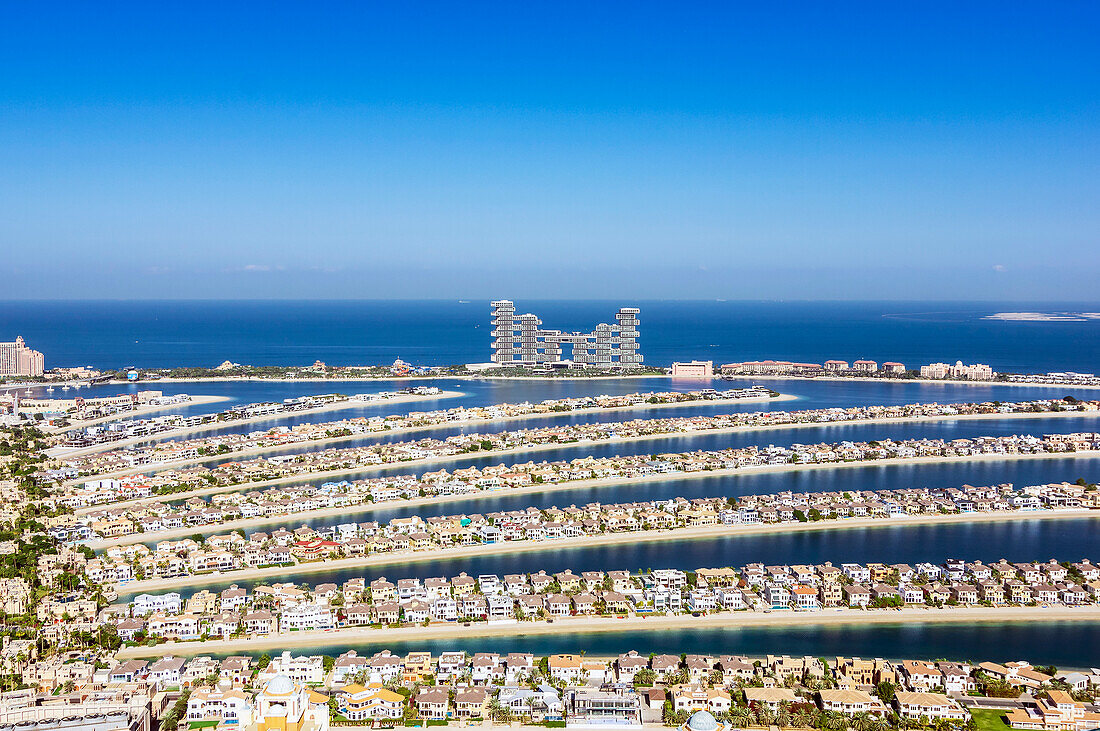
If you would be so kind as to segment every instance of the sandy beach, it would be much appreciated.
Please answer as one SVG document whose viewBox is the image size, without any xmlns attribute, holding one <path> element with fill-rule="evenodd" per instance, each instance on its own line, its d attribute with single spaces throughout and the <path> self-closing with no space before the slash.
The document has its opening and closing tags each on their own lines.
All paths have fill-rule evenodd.
<svg viewBox="0 0 1100 731">
<path fill-rule="evenodd" d="M 598 633 L 782 627 L 873 625 L 965 624 L 1017 622 L 1100 622 L 1100 606 L 1091 605 L 1074 608 L 1062 606 L 1040 607 L 969 607 L 880 609 L 876 610 L 830 609 L 816 611 L 726 612 L 696 617 L 689 615 L 614 618 L 610 617 L 573 617 L 556 619 L 551 623 L 544 621 L 491 624 L 479 622 L 466 626 L 450 624 L 395 628 L 363 628 L 285 633 L 241 639 L 175 642 L 149 647 L 122 648 L 116 657 L 122 659 L 209 654 L 257 653 L 296 648 L 353 645 L 359 643 L 385 644 L 474 637 L 521 637 Z"/>
<path fill-rule="evenodd" d="M 998 386 L 1028 388 L 1067 389 L 1082 389 L 1093 390 L 1100 389 L 1100 385 L 1055 384 L 1035 382 L 988 381 L 977 381 L 945 379 L 851 377 L 841 376 L 824 376 L 750 375 L 727 375 L 723 380 L 769 381 L 773 380 L 794 381 L 862 382 L 869 383 L 942 385 L 957 386 Z M 715 379 L 721 378 L 715 375 Z"/>
<path fill-rule="evenodd" d="M 160 405 L 150 405 L 108 416 L 86 421 L 72 422 L 70 426 L 57 429 L 47 429 L 49 434 L 58 434 L 99 424 L 133 418 L 153 413 L 192 406 L 223 402 L 231 400 L 231 397 L 207 395 L 191 395 L 189 401 L 177 403 Z"/>
<path fill-rule="evenodd" d="M 464 374 L 386 375 L 375 376 L 369 375 L 354 377 L 343 375 L 337 378 L 311 377 L 298 378 L 243 376 L 217 376 L 201 378 L 180 378 L 164 377 L 154 380 L 137 382 L 144 385 L 159 383 L 247 382 L 306 383 L 339 383 L 394 382 L 435 380 L 534 380 L 547 381 L 614 380 L 625 379 L 672 378 L 667 374 L 615 374 L 601 375 L 548 377 L 536 376 L 489 376 L 478 373 Z M 704 384 L 713 378 L 677 378 L 681 381 L 697 381 Z M 114 385 L 132 384 L 132 381 L 112 380 L 105 382 Z M 21 388 L 25 386 L 32 387 L 43 384 L 31 383 L 15 385 Z"/>
<path fill-rule="evenodd" d="M 158 495 L 109 504 L 116 507 L 180 500 L 191 497 L 250 490 L 259 488 L 370 473 L 396 468 L 416 468 L 466 459 L 528 454 L 586 445 L 608 444 L 681 438 L 687 436 L 718 435 L 744 432 L 883 424 L 936 422 L 950 420 L 1036 419 L 1069 417 L 1100 418 L 1100 411 L 1085 412 L 1064 412 L 956 415 L 909 418 L 888 418 L 819 423 L 807 423 L 733 427 L 729 428 L 625 437 L 608 440 L 537 445 L 514 450 L 498 450 L 452 455 L 380 465 L 305 474 L 264 481 L 202 488 L 165 495 Z M 694 474 L 710 476 L 736 472 L 741 473 L 821 467 L 861 466 L 871 464 L 893 464 L 893 459 L 817 465 L 782 465 L 762 467 L 745 467 L 734 470 L 717 470 Z M 556 491 L 598 484 L 617 484 L 624 481 L 639 481 L 644 478 L 617 479 L 610 481 L 581 481 L 551 485 L 538 485 L 534 491 Z M 139 469 L 85 477 L 65 483 L 70 485 L 96 479 L 142 473 Z M 1067 454 L 1048 455 L 980 455 L 997 458 L 1063 456 Z M 102 509 L 106 506 L 91 506 L 73 511 L 78 515 Z M 909 463 L 938 458 L 915 458 L 903 461 Z M 518 493 L 528 488 L 511 488 L 509 494 Z M 675 479 L 681 475 L 662 475 L 661 479 Z M 469 499 L 470 494 L 449 499 Z M 403 501 L 407 506 L 415 501 Z"/>
<path fill-rule="evenodd" d="M 464 375 L 389 376 L 329 379 L 325 378 L 275 378 L 241 377 L 183 378 L 163 378 L 156 381 L 138 382 L 142 385 L 152 385 L 159 382 L 176 383 L 228 382 L 300 382 L 357 383 L 375 381 L 408 381 L 448 379 L 455 380 L 478 380 L 569 381 L 672 379 L 669 374 L 629 374 L 545 377 L 541 376 L 513 376 L 491 375 L 487 373 Z M 763 374 L 726 376 L 726 379 L 746 380 L 841 381 L 901 384 L 927 384 L 973 386 L 1002 386 L 1026 388 L 1055 388 L 1100 389 L 1100 386 L 1027 382 L 991 381 L 973 381 L 942 379 L 855 377 L 835 376 L 791 376 Z M 722 376 L 716 375 L 709 378 L 680 378 L 674 379 L 681 382 L 696 382 L 702 385 L 715 380 L 723 380 Z M 124 381 L 110 381 L 111 384 L 128 384 Z"/>
<path fill-rule="evenodd" d="M 984 317 L 981 319 L 1017 322 L 1085 322 L 1092 320 L 1100 319 L 1100 313 L 1090 312 L 998 312 Z"/>
<path fill-rule="evenodd" d="M 422 551 L 395 552 L 305 563 L 290 567 L 257 568 L 167 579 L 153 579 L 130 582 L 119 593 L 132 594 L 267 578 L 322 573 L 351 568 L 361 568 L 476 557 L 491 555 L 507 555 L 659 541 L 703 540 L 724 537 L 803 533 L 840 530 L 851 530 L 970 523 L 1100 518 L 1100 511 L 1085 509 L 1056 510 L 907 516 L 896 518 L 853 518 L 802 523 L 743 525 L 723 525 L 617 533 L 542 541 L 514 541 Z M 607 567 L 614 569 L 634 567 Z"/>
<path fill-rule="evenodd" d="M 353 399 L 299 411 L 251 417 L 238 420 L 215 422 L 192 427 L 184 427 L 142 437 L 136 437 L 84 448 L 68 449 L 56 448 L 48 452 L 49 456 L 62 459 L 78 457 L 128 446 L 134 444 L 163 441 L 200 432 L 311 415 L 354 408 L 365 408 L 380 405 L 394 405 L 419 401 L 450 399 L 466 395 L 460 391 L 444 391 L 439 395 L 423 396 L 409 394 L 372 402 Z M 151 466 L 159 467 L 180 466 L 206 460 L 211 457 L 160 463 Z M 224 455 L 228 458 L 277 449 L 282 447 L 273 447 Z M 316 445 L 339 439 L 301 442 L 300 445 Z M 210 397 L 220 401 L 231 400 L 227 397 Z M 131 470 L 112 474 L 132 474 Z"/>
<path fill-rule="evenodd" d="M 702 382 L 710 381 L 729 380 L 766 381 L 771 380 L 806 381 L 826 381 L 872 383 L 952 385 L 969 386 L 1005 386 L 1029 388 L 1067 388 L 1100 389 L 1100 386 L 1064 384 L 1054 384 L 1034 382 L 986 381 L 974 381 L 946 379 L 898 378 L 886 378 L 847 376 L 797 376 L 774 374 L 751 374 L 723 376 L 717 374 L 711 377 L 676 378 L 672 380 Z M 508 376 L 496 375 L 460 376 L 447 376 L 456 379 L 498 380 L 571 381 L 622 379 L 624 380 L 662 378 L 672 379 L 672 375 L 648 374 L 633 375 L 541 377 L 537 376 Z"/>
</svg>

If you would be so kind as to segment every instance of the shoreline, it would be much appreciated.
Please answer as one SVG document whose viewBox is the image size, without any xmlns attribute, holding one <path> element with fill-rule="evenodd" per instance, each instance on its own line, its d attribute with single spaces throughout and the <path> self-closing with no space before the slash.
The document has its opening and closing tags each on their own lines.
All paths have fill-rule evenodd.
<svg viewBox="0 0 1100 731">
<path fill-rule="evenodd" d="M 213 422 L 192 427 L 183 427 L 143 437 L 135 437 L 90 447 L 76 448 L 71 452 L 48 454 L 51 458 L 62 459 L 85 456 L 110 451 L 117 448 L 145 442 L 162 442 L 178 437 L 205 431 L 330 412 L 352 408 L 363 408 L 381 404 L 400 404 L 421 400 L 425 401 L 457 398 L 468 394 L 461 391 L 443 391 L 439 395 L 423 396 L 410 394 L 376 401 L 364 401 L 353 398 L 347 400 L 299 411 L 276 413 L 225 422 Z M 192 460 L 181 460 L 155 464 L 167 466 L 184 465 L 213 458 L 217 456 L 203 457 Z M 222 400 L 232 400 L 228 397 L 216 397 Z M 231 453 L 224 456 L 240 455 L 242 453 Z"/>
<path fill-rule="evenodd" d="M 923 525 L 960 524 L 1058 519 L 1079 520 L 1100 518 L 1100 510 L 1075 509 L 927 515 L 896 518 L 852 518 L 802 523 L 782 523 L 747 525 L 739 524 L 628 532 L 541 541 L 522 540 L 422 551 L 396 552 L 312 562 L 290 566 L 245 569 L 193 576 L 133 581 L 116 588 L 120 596 L 188 587 L 194 587 L 291 575 L 307 575 L 347 569 L 472 558 L 490 555 L 510 555 L 672 540 L 701 540 L 730 537 L 795 533 L 810 533 L 833 530 L 899 527 L 904 528 Z"/>
<path fill-rule="evenodd" d="M 492 624 L 477 622 L 466 628 L 460 624 L 422 627 L 340 629 L 332 631 L 314 630 L 237 639 L 163 643 L 150 647 L 124 647 L 115 655 L 120 659 L 209 654 L 255 653 L 268 650 L 352 644 L 380 644 L 480 637 L 530 637 L 534 636 L 701 629 L 867 625 L 902 625 L 1017 622 L 1100 621 L 1100 606 L 1090 605 L 1081 607 L 970 607 L 937 609 L 909 607 L 893 610 L 826 609 L 811 611 L 780 610 L 769 613 L 746 611 L 720 613 L 695 617 L 690 615 L 615 618 L 611 617 L 575 617 L 555 619 L 552 625 L 544 621 Z"/>
<path fill-rule="evenodd" d="M 449 455 L 418 460 L 302 474 L 270 480 L 204 488 L 74 509 L 74 514 L 81 515 L 103 509 L 182 500 L 192 497 L 234 492 L 382 471 L 404 466 L 417 467 L 476 458 L 491 458 L 564 449 L 582 445 L 586 446 L 681 438 L 688 436 L 733 434 L 732 433 L 866 424 L 871 425 L 932 422 L 950 420 L 990 420 L 999 418 L 1034 419 L 1076 417 L 1091 418 L 1100 417 L 1100 411 L 1062 411 L 1036 413 L 947 415 L 926 417 L 900 417 L 830 422 L 802 422 L 794 424 L 761 425 L 624 437 L 614 439 L 535 445 L 518 450 L 496 450 Z M 830 463 L 803 465 L 776 465 L 707 471 L 701 474 L 714 475 L 736 472 L 762 472 L 766 467 L 795 468 L 892 463 L 892 459 L 883 460 L 864 460 L 851 463 Z M 142 473 L 128 470 L 88 476 L 63 483 L 68 486 L 99 479 Z M 546 491 L 569 489 L 577 483 L 558 483 L 537 486 Z M 527 488 L 506 488 L 489 494 L 515 494 Z M 1008 458 L 1041 455 L 976 455 Z M 932 458 L 904 458 L 905 463 Z M 612 478 L 623 480 L 641 480 L 646 478 Z M 1047 456 L 1085 453 L 1053 453 Z M 465 500 L 475 494 L 454 497 Z M 948 458 L 952 461 L 974 457 Z M 412 501 L 388 501 L 407 504 Z"/>
<path fill-rule="evenodd" d="M 394 435 L 483 424 L 488 425 L 524 419 L 553 418 L 562 416 L 579 415 L 620 411 L 639 410 L 646 408 L 672 408 L 705 405 L 727 405 L 741 403 L 758 403 L 797 400 L 799 396 L 781 393 L 780 396 L 739 399 L 722 399 L 700 400 L 662 404 L 644 404 L 607 408 L 594 407 L 569 411 L 511 416 L 489 419 L 477 419 L 445 422 L 431 425 L 408 427 L 291 443 L 279 446 L 261 447 L 215 455 L 173 461 L 152 463 L 146 466 L 158 469 L 182 467 L 200 463 L 221 457 L 231 461 L 236 458 L 256 455 L 268 452 L 302 446 L 307 447 L 323 446 L 348 441 L 367 440 L 384 435 Z M 86 478 L 83 480 L 102 479 L 133 473 L 127 471 L 116 471 Z M 151 440 L 146 437 L 112 443 L 116 446 Z M 450 395 L 437 398 L 452 398 L 467 394 L 457 391 L 444 391 Z M 54 456 L 60 458 L 83 456 L 87 455 L 72 453 Z M 192 429 L 197 432 L 209 428 L 218 428 L 211 425 Z M 164 438 L 180 435 L 166 432 Z M 257 420 L 268 420 L 273 417 L 256 417 Z M 229 427 L 247 422 L 234 421 Z M 295 415 L 313 412 L 294 412 Z M 386 403 L 399 403 L 389 399 Z"/>
<path fill-rule="evenodd" d="M 169 404 L 141 407 L 132 410 L 87 421 L 82 421 L 78 423 L 72 423 L 68 426 L 57 429 L 49 429 L 46 433 L 50 435 L 55 435 L 100 424 L 132 418 L 156 412 L 192 406 L 199 406 L 228 401 L 232 400 L 232 397 L 208 395 L 190 395 L 190 401 Z"/>
<path fill-rule="evenodd" d="M 1061 388 L 1094 390 L 1100 389 L 1100 385 L 1074 384 L 1052 384 L 1028 381 L 1024 382 L 1002 381 L 995 380 L 981 381 L 946 379 L 925 379 L 917 378 L 907 379 L 831 376 L 816 376 L 812 377 L 802 376 L 746 374 L 739 374 L 725 377 L 715 376 L 716 379 L 727 380 L 766 380 L 813 381 L 904 384 L 980 386 L 996 386 L 1057 389 Z"/>
<path fill-rule="evenodd" d="M 321 378 L 268 378 L 249 376 L 245 377 L 175 378 L 163 378 L 152 381 L 139 381 L 135 383 L 147 385 L 158 383 L 246 382 L 307 383 L 327 382 L 334 383 L 347 382 L 351 383 L 377 381 L 458 380 L 577 381 L 664 379 L 704 383 L 715 380 L 724 380 L 720 374 L 709 377 L 685 377 L 675 378 L 667 374 L 626 374 L 559 376 L 550 377 L 536 376 L 513 376 L 478 374 L 450 375 L 400 376 Z M 790 376 L 775 374 L 739 374 L 725 378 L 741 380 L 776 380 L 864 382 L 899 384 L 935 384 L 942 385 L 1003 386 L 1027 388 L 1074 388 L 1095 390 L 1100 389 L 1100 385 L 1053 384 L 1030 381 L 974 381 L 945 379 L 849 377 L 839 376 Z M 128 381 L 107 381 L 111 385 L 134 384 Z"/>
</svg>

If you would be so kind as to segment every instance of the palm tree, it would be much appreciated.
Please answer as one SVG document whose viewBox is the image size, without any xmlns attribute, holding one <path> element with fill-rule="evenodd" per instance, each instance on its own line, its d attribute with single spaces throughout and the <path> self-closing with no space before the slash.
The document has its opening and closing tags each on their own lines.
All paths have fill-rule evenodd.
<svg viewBox="0 0 1100 731">
<path fill-rule="evenodd" d="M 490 719 L 495 722 L 504 723 L 511 720 L 511 713 L 509 709 L 500 703 L 499 699 L 493 698 L 490 702 L 488 708 Z"/>
<path fill-rule="evenodd" d="M 865 712 L 860 712 L 853 715 L 850 720 L 850 727 L 855 731 L 872 731 L 873 719 L 869 713 Z"/>
<path fill-rule="evenodd" d="M 823 728 L 829 731 L 845 731 L 849 725 L 847 719 L 842 713 L 835 711 L 824 711 L 821 715 L 819 720 Z"/>
<path fill-rule="evenodd" d="M 756 711 L 756 716 L 760 725 L 765 726 L 770 726 L 775 720 L 775 714 L 767 705 L 761 704 Z"/>
<path fill-rule="evenodd" d="M 807 727 L 813 724 L 813 715 L 805 710 L 799 710 L 792 714 L 792 724 L 797 727 Z"/>
<path fill-rule="evenodd" d="M 730 714 L 731 723 L 736 727 L 743 728 L 747 726 L 751 723 L 753 716 L 752 712 L 747 706 L 737 706 L 731 709 Z"/>
<path fill-rule="evenodd" d="M 780 727 L 789 727 L 791 724 L 791 714 L 787 703 L 784 702 L 780 704 L 775 721 L 776 725 Z"/>
</svg>

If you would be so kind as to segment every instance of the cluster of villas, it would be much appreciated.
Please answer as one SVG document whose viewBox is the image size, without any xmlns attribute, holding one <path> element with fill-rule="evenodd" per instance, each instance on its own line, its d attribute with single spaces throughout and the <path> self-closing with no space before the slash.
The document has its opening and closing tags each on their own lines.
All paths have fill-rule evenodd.
<svg viewBox="0 0 1100 731">
<path fill-rule="evenodd" d="M 634 406 L 687 403 L 702 401 L 768 398 L 773 393 L 766 388 L 752 387 L 718 392 L 713 389 L 684 392 L 660 392 L 551 399 L 536 403 L 508 403 L 379 416 L 359 417 L 320 423 L 308 423 L 279 427 L 247 433 L 219 435 L 188 440 L 147 444 L 124 450 L 68 460 L 67 465 L 82 472 L 120 469 L 142 465 L 167 463 L 204 456 L 270 449 L 334 438 L 475 422 L 580 411 L 629 408 Z M 329 395 L 286 399 L 282 404 L 262 403 L 239 407 L 219 413 L 188 416 L 172 415 L 136 422 L 117 423 L 97 429 L 71 433 L 68 438 L 68 446 L 81 446 L 149 435 L 216 422 L 220 425 L 261 416 L 295 412 L 347 400 L 347 396 Z M 352 395 L 353 400 L 378 401 L 408 394 L 403 392 Z M 432 396 L 442 392 L 438 387 L 420 386 L 407 391 L 413 395 Z"/>
<path fill-rule="evenodd" d="M 794 376 L 808 377 L 828 375 L 832 376 L 841 375 L 869 377 L 900 377 L 908 374 L 905 366 L 902 362 L 888 361 L 880 364 L 876 361 L 865 359 L 856 360 L 850 364 L 847 360 L 831 359 L 821 363 L 807 363 L 771 360 L 755 361 L 723 364 L 720 368 L 721 374 L 726 376 L 749 375 Z"/>
<path fill-rule="evenodd" d="M 116 625 L 119 635 L 128 642 L 155 638 L 190 640 L 375 626 L 428 625 L 434 623 L 536 621 L 598 616 L 623 618 L 648 614 L 703 614 L 732 611 L 821 610 L 829 608 L 870 609 L 909 606 L 942 607 L 1043 605 L 1078 606 L 1100 603 L 1100 568 L 1087 560 L 1071 563 L 1012 563 L 1004 560 L 991 564 L 950 560 L 943 564 L 862 564 L 778 565 L 750 564 L 740 568 L 702 568 L 692 572 L 664 568 L 634 575 L 627 571 L 596 571 L 468 576 L 388 579 L 349 579 L 342 584 L 322 583 L 308 591 L 289 583 L 248 589 L 234 585 L 219 592 L 200 590 L 185 600 L 178 592 L 136 595 L 129 603 L 111 605 L 100 613 L 97 620 Z"/>
<path fill-rule="evenodd" d="M 507 727 L 511 722 L 586 727 L 682 726 L 686 731 L 714 731 L 747 726 L 842 728 L 877 718 L 880 727 L 966 727 L 972 707 L 983 708 L 987 692 L 996 692 L 996 706 L 1013 728 L 1041 731 L 1088 731 L 1100 722 L 1094 701 L 1100 670 L 1051 674 L 1024 661 L 982 663 L 843 657 L 640 654 L 634 650 L 608 659 L 572 654 L 538 656 L 528 653 L 410 651 L 402 656 L 387 650 L 364 656 L 351 649 L 336 658 L 314 655 L 294 656 L 288 651 L 262 661 L 246 656 L 181 658 L 169 655 L 151 662 L 137 660 L 117 661 L 73 653 L 65 659 L 26 660 L 18 670 L 28 689 L 0 695 L 0 716 L 18 712 L 24 719 L 61 717 L 46 710 L 51 707 L 73 715 L 102 712 L 104 699 L 150 705 L 158 718 L 166 710 L 165 693 L 188 691 L 181 727 L 253 728 L 257 731 L 289 731 L 288 721 L 301 731 L 324 731 L 333 725 L 469 724 L 483 722 Z"/>
<path fill-rule="evenodd" d="M 1037 383 L 1055 385 L 1100 386 L 1100 377 L 1093 373 L 1065 372 L 1050 372 L 1043 374 L 1016 374 L 1006 375 L 1005 379 L 1010 382 L 1016 382 Z"/>
<path fill-rule="evenodd" d="M 151 436 L 182 429 L 192 429 L 206 425 L 229 426 L 261 417 L 289 415 L 346 402 L 375 403 L 407 395 L 434 396 L 443 392 L 437 387 L 420 386 L 399 392 L 362 393 L 350 396 L 334 393 L 288 398 L 280 402 L 261 402 L 238 405 L 219 412 L 187 415 L 173 414 L 138 420 L 120 421 L 68 432 L 63 442 L 66 447 L 86 447 Z M 126 451 L 121 455 L 109 452 L 98 458 L 75 458 L 67 461 L 68 466 L 82 470 L 113 465 L 126 466 L 179 459 L 181 454 L 190 454 L 193 447 L 199 447 L 198 455 L 249 448 L 242 445 L 225 451 L 221 447 L 225 440 L 214 440 L 214 445 L 204 445 L 205 440 L 195 440 L 189 443 L 167 442 Z M 236 440 L 245 440 L 246 444 L 259 439 L 258 446 L 277 446 L 324 437 L 326 428 L 348 428 L 367 419 L 355 419 L 319 425 L 309 424 L 257 432 L 247 435 L 228 435 L 227 448 Z M 140 455 L 165 452 L 156 458 L 147 458 Z M 263 441 L 266 435 L 271 443 Z"/>
<path fill-rule="evenodd" d="M 809 363 L 769 360 L 723 364 L 720 372 L 725 376 L 760 375 L 806 377 L 828 376 L 833 377 L 860 377 L 897 378 L 917 375 L 921 378 L 934 380 L 953 379 L 977 381 L 987 381 L 995 379 L 998 375 L 989 365 L 981 364 L 964 365 L 960 360 L 954 364 L 934 363 L 921 366 L 918 371 L 909 372 L 901 362 L 890 361 L 880 364 L 876 361 L 865 359 L 856 360 L 850 363 L 846 360 L 832 359 L 819 363 Z"/>
<path fill-rule="evenodd" d="M 265 492 L 254 491 L 220 501 L 223 507 L 233 502 L 239 503 L 241 517 L 287 514 L 276 503 L 293 504 L 295 511 L 407 500 L 431 496 L 458 496 L 476 493 L 590 480 L 635 479 L 665 475 L 772 466 L 789 466 L 896 459 L 965 459 L 979 456 L 1057 454 L 1100 450 L 1100 434 L 1092 431 L 1066 434 L 1014 435 L 952 439 L 930 438 L 857 442 L 757 446 L 653 455 L 631 455 L 607 457 L 587 456 L 569 460 L 518 463 L 425 472 L 420 475 L 402 475 L 283 488 Z M 151 479 L 101 479 L 71 491 L 67 497 L 47 499 L 47 505 L 85 508 L 122 499 L 148 497 L 156 492 Z M 102 535 L 126 535 L 139 529 L 122 522 Z M 302 494 L 315 496 L 304 504 L 299 499 Z M 207 472 L 206 468 L 192 468 L 195 474 Z"/>
<path fill-rule="evenodd" d="M 606 423 L 567 424 L 488 434 L 462 434 L 440 439 L 427 439 L 267 456 L 228 462 L 212 467 L 200 465 L 166 469 L 127 480 L 104 480 L 63 487 L 56 500 L 60 504 L 77 507 L 123 500 L 160 492 L 215 485 L 233 485 L 333 471 L 345 471 L 388 464 L 431 460 L 480 451 L 511 451 L 556 445 L 597 442 L 672 434 L 684 434 L 736 428 L 878 420 L 1021 413 L 1077 412 L 1096 411 L 1100 402 L 1049 400 L 1013 403 L 951 404 L 921 404 L 820 409 L 790 412 L 780 411 L 673 417 Z M 222 441 L 240 442 L 241 435 L 227 435 L 189 442 L 172 442 L 142 450 L 126 450 L 93 455 L 74 460 L 65 468 L 69 473 L 86 474 L 116 471 L 141 465 L 151 450 L 172 449 L 173 459 L 195 459 L 204 454 L 220 454 Z M 861 459 L 858 453 L 847 449 L 844 454 L 816 455 L 813 447 L 801 446 L 800 461 L 837 461 Z M 756 447 L 744 452 L 758 453 Z"/>
<path fill-rule="evenodd" d="M 239 405 L 223 411 L 197 414 L 171 414 L 142 419 L 119 421 L 71 431 L 64 435 L 63 445 L 67 447 L 86 447 L 129 439 L 147 437 L 179 429 L 191 428 L 212 424 L 227 426 L 235 422 L 262 416 L 273 416 L 303 411 L 349 400 L 348 396 L 337 394 L 323 394 L 285 399 L 281 402 L 263 402 Z M 374 394 L 351 397 L 367 401 Z M 81 460 L 71 460 L 70 465 L 81 466 Z"/>
<path fill-rule="evenodd" d="M 441 516 L 423 520 L 414 515 L 381 528 L 377 523 L 348 523 L 331 527 L 253 534 L 247 539 L 234 535 L 219 540 L 236 559 L 219 559 L 213 570 L 287 563 L 311 557 L 348 556 L 407 550 L 434 550 L 452 545 L 579 537 L 598 533 L 716 525 L 798 522 L 810 519 L 902 517 L 908 515 L 1100 507 L 1100 494 L 1086 486 L 1063 483 L 1027 487 L 1017 492 L 1009 485 L 985 488 L 881 490 L 838 493 L 779 493 L 695 501 L 688 505 L 676 500 L 576 507 L 478 515 Z M 253 519 L 262 520 L 312 511 L 407 499 L 425 495 L 452 495 L 533 484 L 604 475 L 611 458 L 588 457 L 554 465 L 547 463 L 465 469 L 370 481 L 276 488 L 211 496 L 209 502 L 195 496 L 179 504 L 153 503 L 88 510 L 81 515 L 65 513 L 45 520 L 49 533 L 59 540 L 109 539 Z M 690 462 L 675 462 L 673 454 L 640 463 L 634 459 L 629 476 L 645 476 L 721 466 L 700 460 L 701 453 L 692 453 Z M 270 537 L 282 549 L 297 541 L 324 541 L 310 548 L 302 546 L 292 556 L 281 550 L 271 557 L 263 552 Z M 703 506 L 704 514 L 678 513 L 696 504 Z M 452 489 L 457 476 L 468 490 Z M 187 545 L 185 554 L 191 557 L 198 546 Z M 164 545 L 168 553 L 181 553 L 170 543 Z M 1083 445 L 1092 443 L 1084 440 L 1069 443 Z M 370 492 L 361 492 L 370 483 Z"/>
<path fill-rule="evenodd" d="M 164 407 L 185 404 L 192 400 L 188 394 L 175 394 L 166 396 L 160 391 L 144 390 L 115 396 L 79 396 L 60 398 L 37 398 L 19 397 L 18 392 L 2 397 L 8 399 L 7 404 L 12 412 L 18 414 L 40 414 L 46 417 L 51 423 L 62 418 L 77 422 L 85 422 L 113 417 L 144 408 L 155 407 Z M 2 398 L 0 398 L 0 405 L 4 405 Z"/>
</svg>

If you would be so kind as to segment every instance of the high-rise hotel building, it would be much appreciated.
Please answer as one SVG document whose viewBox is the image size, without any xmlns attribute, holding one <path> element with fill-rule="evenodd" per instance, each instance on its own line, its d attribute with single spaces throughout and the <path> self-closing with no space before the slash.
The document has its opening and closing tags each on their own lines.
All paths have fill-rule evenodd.
<svg viewBox="0 0 1100 731">
<path fill-rule="evenodd" d="M 17 376 L 42 376 L 44 372 L 44 357 L 41 352 L 28 348 L 20 335 L 14 342 L 0 342 L 0 376 L 12 375 Z"/>
<path fill-rule="evenodd" d="M 506 300 L 492 301 L 492 362 L 504 365 L 560 365 L 571 361 L 575 366 L 605 369 L 631 369 L 641 367 L 643 357 L 638 350 L 638 308 L 620 308 L 615 317 L 615 324 L 598 323 L 594 331 L 587 333 L 564 333 L 559 330 L 542 329 L 542 321 L 533 314 L 516 315 L 514 303 Z M 570 345 L 570 359 L 563 358 L 562 345 Z"/>
</svg>

